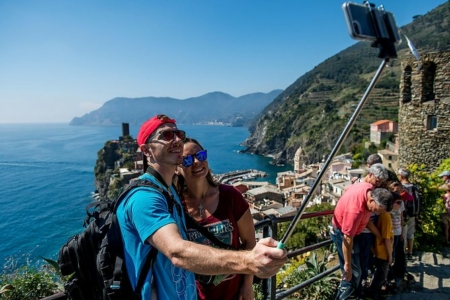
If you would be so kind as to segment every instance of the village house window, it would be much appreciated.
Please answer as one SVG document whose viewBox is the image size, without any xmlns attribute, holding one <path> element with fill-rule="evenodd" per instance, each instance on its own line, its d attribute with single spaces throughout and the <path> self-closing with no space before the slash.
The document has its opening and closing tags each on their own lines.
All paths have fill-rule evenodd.
<svg viewBox="0 0 450 300">
<path fill-rule="evenodd" d="M 434 88 L 435 82 L 436 65 L 432 62 L 424 64 L 423 68 L 422 79 L 422 100 L 423 102 L 433 100 L 435 99 L 435 92 Z"/>
<path fill-rule="evenodd" d="M 427 118 L 427 130 L 432 130 L 437 128 L 437 116 L 435 115 L 429 115 Z"/>
<path fill-rule="evenodd" d="M 408 67 L 405 67 L 403 75 L 403 99 L 403 103 L 407 103 L 411 102 L 411 89 L 412 83 L 411 78 L 412 74 L 412 70 L 411 66 L 406 66 Z"/>
</svg>

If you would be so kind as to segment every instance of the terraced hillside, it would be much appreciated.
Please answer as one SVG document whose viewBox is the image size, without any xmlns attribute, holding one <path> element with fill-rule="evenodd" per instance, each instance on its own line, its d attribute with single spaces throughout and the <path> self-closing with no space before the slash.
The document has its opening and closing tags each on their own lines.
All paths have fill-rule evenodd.
<svg viewBox="0 0 450 300">
<path fill-rule="evenodd" d="M 360 42 L 329 58 L 299 78 L 264 109 L 260 116 L 250 127 L 251 136 L 245 141 L 248 152 L 275 157 L 274 163 L 292 162 L 295 152 L 299 146 L 303 146 L 311 163 L 319 160 L 330 152 L 340 134 L 373 77 L 381 62 L 378 57 L 378 49 L 371 48 L 369 43 Z M 398 58 L 390 61 L 389 66 L 385 68 L 352 130 L 341 148 L 341 152 L 350 150 L 365 138 L 369 138 L 370 123 L 382 119 L 398 120 L 399 85 L 401 74 L 400 63 L 403 58 L 412 56 L 405 41 L 397 47 Z M 425 15 L 414 17 L 414 21 L 400 29 L 403 39 L 405 34 L 413 41 L 420 53 L 450 49 L 450 2 L 446 2 Z"/>
</svg>

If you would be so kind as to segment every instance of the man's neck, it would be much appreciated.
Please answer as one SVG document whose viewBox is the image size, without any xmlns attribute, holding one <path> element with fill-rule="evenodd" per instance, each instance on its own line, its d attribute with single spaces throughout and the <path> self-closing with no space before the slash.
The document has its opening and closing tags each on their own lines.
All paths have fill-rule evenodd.
<svg viewBox="0 0 450 300">
<path fill-rule="evenodd" d="M 150 168 L 151 167 L 159 173 L 163 179 L 165 184 L 168 186 L 171 186 L 172 184 L 172 179 L 176 169 L 176 166 L 172 166 L 164 165 L 164 166 L 157 164 L 149 164 Z"/>
</svg>

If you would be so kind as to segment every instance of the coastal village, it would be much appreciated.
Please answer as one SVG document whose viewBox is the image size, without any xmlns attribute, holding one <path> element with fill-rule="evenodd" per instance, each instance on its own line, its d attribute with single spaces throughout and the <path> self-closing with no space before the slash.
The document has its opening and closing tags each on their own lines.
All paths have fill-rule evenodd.
<svg viewBox="0 0 450 300">
<path fill-rule="evenodd" d="M 222 174 L 214 174 L 215 178 L 218 182 L 232 185 L 241 192 L 250 205 L 255 224 L 267 215 L 273 215 L 277 217 L 284 217 L 294 215 L 303 202 L 305 197 L 310 191 L 312 186 L 318 175 L 322 171 L 323 161 L 312 164 L 307 164 L 308 156 L 301 147 L 295 152 L 293 170 L 277 173 L 276 183 L 264 181 L 265 173 L 257 170 L 237 170 Z M 362 168 L 352 169 L 353 162 L 351 153 L 336 156 L 324 175 L 319 189 L 314 193 L 313 198 L 307 206 L 324 203 L 335 205 L 345 189 L 350 183 L 350 179 L 354 177 L 362 178 L 366 171 Z M 397 160 L 398 154 L 398 124 L 390 120 L 381 120 L 371 124 L 370 143 L 378 145 L 390 134 L 396 135 L 396 143 L 387 142 L 386 148 L 377 152 L 383 159 L 383 163 L 387 168 L 395 170 L 398 164 Z M 130 151 L 135 151 L 134 169 L 119 166 L 124 163 L 120 160 L 108 163 L 119 167 L 119 176 L 110 176 L 109 185 L 114 185 L 115 181 L 128 182 L 139 176 L 143 173 L 143 155 L 135 142 L 123 143 L 123 137 L 118 140 L 110 141 L 109 146 L 114 145 L 111 149 L 117 149 L 124 147 Z M 129 125 L 125 122 L 122 126 L 123 136 L 129 135 Z"/>
<path fill-rule="evenodd" d="M 366 149 L 372 144 L 378 147 L 377 153 L 382 159 L 385 167 L 394 171 L 401 167 L 413 164 L 425 165 L 428 170 L 433 171 L 442 160 L 447 158 L 450 145 L 448 134 L 450 127 L 450 101 L 448 84 L 450 52 L 429 53 L 422 57 L 423 65 L 420 72 L 412 71 L 418 64 L 412 59 L 402 61 L 403 72 L 400 84 L 399 123 L 383 119 L 370 124 L 369 140 L 365 144 Z M 323 162 L 308 164 L 308 155 L 300 145 L 294 156 L 293 170 L 278 173 L 275 184 L 263 180 L 265 173 L 255 170 L 241 170 L 215 175 L 219 182 L 233 185 L 242 193 L 249 203 L 255 223 L 261 220 L 267 215 L 273 215 L 277 217 L 293 216 L 304 200 L 320 172 L 325 172 L 321 182 L 309 201 L 308 206 L 324 203 L 336 204 L 353 177 L 362 178 L 366 172 L 365 167 L 353 169 L 353 158 L 351 153 L 342 154 L 335 157 L 327 170 L 322 170 Z M 120 187 L 144 172 L 142 162 L 143 157 L 134 140 L 128 140 L 124 137 L 129 137 L 129 124 L 122 123 L 122 135 L 118 140 L 109 142 L 99 154 L 102 169 L 110 171 L 98 181 L 96 170 L 96 186 L 99 193 L 98 197 L 104 197 L 111 186 Z M 117 152 L 125 152 L 132 156 L 132 167 L 124 167 L 123 155 L 117 155 Z M 387 140 L 388 136 L 394 136 L 393 142 Z M 380 149 L 381 142 L 385 140 L 385 147 Z M 112 173 L 112 169 L 118 169 L 118 173 Z"/>
</svg>

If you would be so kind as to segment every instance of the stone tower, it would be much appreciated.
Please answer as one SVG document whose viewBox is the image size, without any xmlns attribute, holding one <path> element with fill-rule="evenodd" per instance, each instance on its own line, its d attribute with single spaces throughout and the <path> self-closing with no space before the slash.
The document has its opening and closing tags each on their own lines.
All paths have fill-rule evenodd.
<svg viewBox="0 0 450 300">
<path fill-rule="evenodd" d="M 294 172 L 298 172 L 305 169 L 305 166 L 307 162 L 307 157 L 302 147 L 300 146 L 295 153 L 294 158 Z"/>
<path fill-rule="evenodd" d="M 418 70 L 418 62 L 413 58 L 409 58 L 401 62 L 402 74 L 400 85 L 399 122 L 398 126 L 399 132 L 399 167 L 405 167 L 412 163 L 425 164 L 428 171 L 433 171 L 445 159 L 450 157 L 450 51 L 445 52 L 438 52 L 421 55 L 421 68 Z"/>
</svg>

